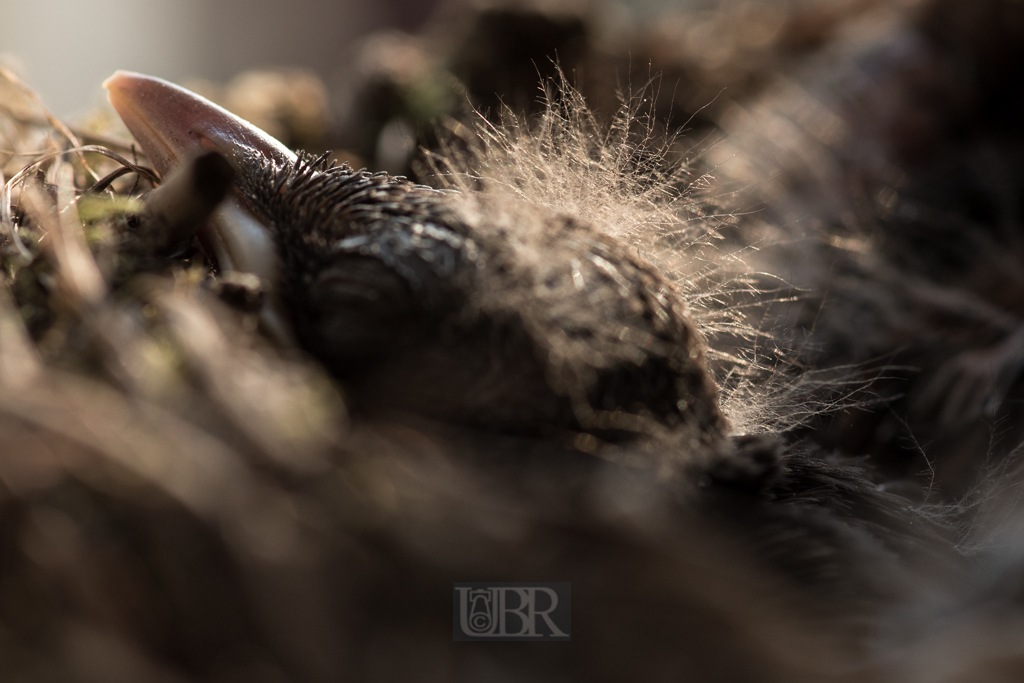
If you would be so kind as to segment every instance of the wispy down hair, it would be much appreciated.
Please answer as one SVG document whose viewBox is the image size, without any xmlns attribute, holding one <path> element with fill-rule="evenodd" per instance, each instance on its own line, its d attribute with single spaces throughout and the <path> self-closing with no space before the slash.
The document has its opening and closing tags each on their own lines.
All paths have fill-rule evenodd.
<svg viewBox="0 0 1024 683">
<path fill-rule="evenodd" d="M 688 131 L 668 131 L 649 115 L 647 101 L 658 86 L 653 82 L 635 93 L 620 95 L 618 109 L 608 118 L 595 113 L 563 74 L 543 87 L 544 108 L 532 118 L 504 109 L 497 123 L 480 113 L 471 127 L 454 121 L 442 133 L 441 152 L 428 154 L 437 184 L 461 192 L 455 203 L 471 214 L 511 212 L 513 216 L 534 209 L 577 217 L 627 246 L 636 257 L 653 265 L 677 288 L 708 344 L 707 355 L 719 387 L 721 404 L 734 433 L 776 431 L 800 426 L 809 417 L 871 401 L 865 381 L 852 379 L 853 372 L 833 367 L 826 375 L 798 367 L 764 322 L 768 306 L 801 294 L 781 278 L 757 270 L 756 251 L 786 235 L 769 229 L 736 228 L 759 223 L 758 212 L 749 208 L 750 197 L 719 180 L 705 158 L 715 139 L 688 140 Z M 520 236 L 536 221 L 512 219 Z"/>
</svg>

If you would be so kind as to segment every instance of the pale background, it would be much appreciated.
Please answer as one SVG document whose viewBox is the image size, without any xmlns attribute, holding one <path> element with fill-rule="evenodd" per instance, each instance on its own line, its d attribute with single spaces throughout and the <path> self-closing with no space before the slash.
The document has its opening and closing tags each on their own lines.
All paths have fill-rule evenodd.
<svg viewBox="0 0 1024 683">
<path fill-rule="evenodd" d="M 174 80 L 197 78 L 225 81 L 243 69 L 264 66 L 299 66 L 311 68 L 328 80 L 343 64 L 350 42 L 374 28 L 393 26 L 414 29 L 428 15 L 435 0 L 289 0 L 285 2 L 249 0 L 0 0 L 0 55 L 41 94 L 48 106 L 60 116 L 73 117 L 104 101 L 100 83 L 116 69 L 135 70 Z"/>
<path fill-rule="evenodd" d="M 298 66 L 312 69 L 330 84 L 344 66 L 353 41 L 377 28 L 392 27 L 414 30 L 423 24 L 438 3 L 456 0 L 197 0 L 0 0 L 0 63 L 11 65 L 38 91 L 55 114 L 72 118 L 106 101 L 100 83 L 116 69 L 134 70 L 177 81 L 200 78 L 223 83 L 244 69 L 272 66 Z M 616 17 L 649 15 L 670 7 L 716 4 L 717 0 L 588 0 L 597 5 L 628 7 L 627 13 L 615 12 Z"/>
</svg>

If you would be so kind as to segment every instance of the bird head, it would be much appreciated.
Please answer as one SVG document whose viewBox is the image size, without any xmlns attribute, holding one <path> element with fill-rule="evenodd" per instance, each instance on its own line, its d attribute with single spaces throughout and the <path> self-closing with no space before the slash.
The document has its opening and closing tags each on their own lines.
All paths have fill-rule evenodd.
<svg viewBox="0 0 1024 683">
<path fill-rule="evenodd" d="M 455 195 L 410 183 L 404 179 L 301 158 L 256 127 L 188 90 L 149 76 L 119 71 L 106 82 L 110 101 L 162 174 L 194 155 L 212 150 L 226 157 L 235 169 L 235 190 L 206 231 L 221 268 L 255 273 L 269 285 L 271 303 L 260 315 L 266 327 L 293 330 L 297 341 L 345 383 L 355 404 L 511 432 L 564 436 L 577 431 L 618 442 L 670 432 L 688 443 L 720 443 L 726 428 L 704 360 L 704 343 L 677 291 L 653 266 L 635 257 L 628 248 L 584 221 L 527 203 L 464 210 Z"/>
</svg>

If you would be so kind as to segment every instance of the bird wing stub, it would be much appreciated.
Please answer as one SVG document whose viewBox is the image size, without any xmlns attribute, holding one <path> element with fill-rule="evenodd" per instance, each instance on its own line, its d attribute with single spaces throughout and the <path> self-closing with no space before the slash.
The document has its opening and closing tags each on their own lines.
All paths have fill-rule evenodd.
<svg viewBox="0 0 1024 683">
<path fill-rule="evenodd" d="M 183 162 L 205 151 L 217 151 L 230 161 L 237 174 L 244 175 L 255 161 L 291 166 L 298 157 L 280 142 L 246 121 L 195 93 L 158 78 L 119 70 L 104 83 L 110 102 L 159 172 L 165 176 Z M 228 197 L 215 213 L 204 235 L 223 270 L 251 273 L 259 277 L 267 289 L 267 303 L 260 314 L 264 326 L 278 341 L 290 343 L 292 336 L 277 295 L 280 278 L 280 263 L 273 237 L 269 229 L 247 211 L 235 197 Z"/>
</svg>

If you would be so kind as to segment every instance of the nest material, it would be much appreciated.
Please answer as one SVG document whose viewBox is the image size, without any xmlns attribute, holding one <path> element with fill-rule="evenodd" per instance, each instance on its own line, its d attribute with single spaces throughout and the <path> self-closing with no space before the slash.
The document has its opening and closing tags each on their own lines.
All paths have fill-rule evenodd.
<svg viewBox="0 0 1024 683">
<path fill-rule="evenodd" d="M 432 678 L 474 680 L 585 678 L 595 680 L 954 680 L 966 670 L 977 681 L 1013 673 L 1020 657 L 1015 558 L 1003 552 L 973 584 L 967 581 L 951 509 L 918 508 L 875 487 L 863 472 L 808 446 L 788 445 L 775 478 L 753 492 L 718 486 L 735 475 L 711 469 L 702 489 L 686 486 L 626 451 L 607 461 L 593 456 L 587 443 L 553 443 L 413 421 L 350 420 L 342 391 L 315 362 L 267 344 L 256 331 L 257 284 L 218 274 L 196 241 L 156 246 L 141 229 L 145 194 L 155 183 L 133 149 L 95 133 L 79 136 L 51 118 L 22 86 L 7 77 L 0 98 L 11 211 L 3 216 L 0 350 L 0 668 L 10 680 L 324 681 Z M 512 649 L 453 647 L 448 586 L 458 580 L 538 580 L 572 581 L 574 643 Z M 692 256 L 743 265 L 744 246 L 678 239 L 649 196 L 584 194 L 578 209 L 603 206 L 608 215 L 587 217 L 621 230 L 642 254 L 679 283 Z M 552 175 L 593 191 L 622 172 L 584 147 L 542 148 L 568 129 L 587 139 L 589 123 L 569 121 L 539 136 L 540 150 L 518 141 L 496 168 L 540 162 L 543 172 L 529 171 L 531 197 L 542 197 Z M 725 386 L 752 365 L 736 356 L 752 336 L 729 308 L 751 291 L 721 284 L 730 276 L 702 274 L 689 282 Z M 703 222 L 707 202 L 682 199 L 670 213 Z M 793 407 L 760 414 L 748 424 L 793 425 Z M 994 504 L 981 526 L 997 526 L 1016 513 Z M 779 447 L 742 439 L 737 447 L 761 454 Z M 102 140 L 126 162 L 82 147 Z M 741 381 L 732 396 L 765 397 Z M 41 152 L 55 155 L 17 177 Z M 630 190 L 645 186 L 635 176 L 624 180 Z"/>
</svg>

